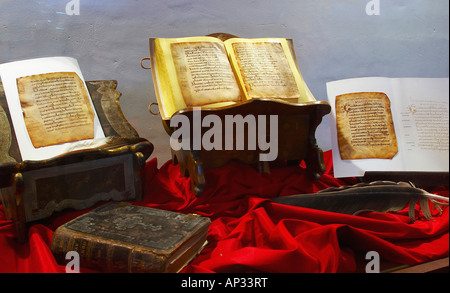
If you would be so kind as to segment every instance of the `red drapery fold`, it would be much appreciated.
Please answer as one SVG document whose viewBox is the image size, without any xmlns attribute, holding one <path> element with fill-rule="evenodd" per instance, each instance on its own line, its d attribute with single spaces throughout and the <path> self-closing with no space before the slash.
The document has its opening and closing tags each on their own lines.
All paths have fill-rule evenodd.
<svg viewBox="0 0 450 293">
<path fill-rule="evenodd" d="M 449 222 L 448 207 L 440 215 L 434 210 L 435 219 L 431 221 L 424 219 L 417 205 L 416 210 L 419 220 L 410 222 L 406 207 L 403 211 L 386 213 L 366 212 L 356 216 L 339 214 L 273 203 L 270 199 L 273 197 L 316 192 L 327 187 L 357 184 L 356 178 L 337 179 L 333 177 L 331 150 L 324 153 L 327 170 L 319 181 L 311 181 L 307 176 L 303 165 L 297 166 L 273 168 L 269 174 L 261 175 L 253 167 L 234 161 L 220 168 L 206 171 L 207 186 L 204 193 L 197 197 L 191 192 L 189 179 L 180 176 L 179 168 L 169 161 L 158 169 L 156 158 L 147 162 L 145 169 L 145 194 L 143 202 L 137 204 L 186 213 L 196 213 L 210 217 L 212 222 L 207 236 L 208 244 L 198 256 L 182 272 L 354 272 L 358 270 L 358 258 L 370 251 L 376 251 L 382 259 L 392 262 L 412 265 L 448 256 L 449 248 Z M 57 264 L 50 250 L 53 231 L 60 225 L 90 210 L 60 212 L 47 219 L 31 225 L 28 232 L 29 241 L 22 245 L 17 244 L 13 224 L 5 219 L 3 206 L 0 206 L 0 272 L 65 272 L 65 266 Z M 448 197 L 448 187 L 439 187 L 428 191 Z M 81 272 L 93 272 L 83 268 Z"/>
</svg>

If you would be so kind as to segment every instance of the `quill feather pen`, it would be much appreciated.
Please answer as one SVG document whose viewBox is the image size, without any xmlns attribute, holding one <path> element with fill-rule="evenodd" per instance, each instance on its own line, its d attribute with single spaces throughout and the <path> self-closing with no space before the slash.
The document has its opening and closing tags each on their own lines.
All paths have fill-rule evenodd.
<svg viewBox="0 0 450 293">
<path fill-rule="evenodd" d="M 376 181 L 371 183 L 362 183 L 349 186 L 345 186 L 325 189 L 313 194 L 302 194 L 280 197 L 271 200 L 276 203 L 346 214 L 357 214 L 363 211 L 372 211 L 379 212 L 398 211 L 404 208 L 409 204 L 409 210 L 408 214 L 412 221 L 416 220 L 415 211 L 415 206 L 418 201 L 423 214 L 426 219 L 431 220 L 432 218 L 429 202 L 436 206 L 441 213 L 442 210 L 440 206 L 449 205 L 449 198 L 429 193 L 424 190 L 415 187 L 408 183 L 402 182 L 380 181 Z"/>
</svg>

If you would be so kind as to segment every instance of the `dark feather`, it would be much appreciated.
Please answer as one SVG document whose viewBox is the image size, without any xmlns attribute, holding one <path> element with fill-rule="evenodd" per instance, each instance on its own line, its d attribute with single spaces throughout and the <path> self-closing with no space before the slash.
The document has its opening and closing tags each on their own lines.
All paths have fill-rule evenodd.
<svg viewBox="0 0 450 293">
<path fill-rule="evenodd" d="M 272 202 L 283 204 L 320 210 L 346 214 L 356 214 L 363 211 L 372 211 L 381 212 L 398 211 L 404 208 L 409 204 L 409 216 L 414 222 L 415 218 L 415 204 L 420 201 L 420 206 L 424 216 L 429 220 L 432 218 L 429 205 L 429 202 L 438 207 L 441 212 L 440 206 L 449 204 L 449 198 L 429 193 L 422 189 L 416 188 L 405 182 L 376 181 L 371 183 L 365 183 L 326 189 L 313 194 L 301 194 L 274 198 Z"/>
</svg>

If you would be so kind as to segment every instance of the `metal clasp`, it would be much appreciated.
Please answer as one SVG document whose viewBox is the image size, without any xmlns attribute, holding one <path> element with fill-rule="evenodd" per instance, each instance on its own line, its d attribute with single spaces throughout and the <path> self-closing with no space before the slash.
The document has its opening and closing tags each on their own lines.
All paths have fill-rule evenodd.
<svg viewBox="0 0 450 293">
<path fill-rule="evenodd" d="M 158 103 L 153 102 L 149 105 L 148 109 L 150 113 L 154 115 L 158 115 L 160 114 L 159 107 Z M 154 104 L 155 105 L 158 106 L 158 110 L 157 112 L 153 112 L 151 108 Z"/>
<path fill-rule="evenodd" d="M 151 65 L 150 67 L 145 67 L 143 64 L 143 62 L 147 60 L 151 61 L 151 58 L 149 57 L 145 57 L 141 59 L 140 64 L 143 69 L 151 69 Z"/>
</svg>

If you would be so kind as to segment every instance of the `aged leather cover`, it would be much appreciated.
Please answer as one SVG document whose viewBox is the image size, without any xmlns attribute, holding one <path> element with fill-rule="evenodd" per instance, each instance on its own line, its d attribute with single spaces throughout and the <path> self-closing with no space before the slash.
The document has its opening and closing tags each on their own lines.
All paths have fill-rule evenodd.
<svg viewBox="0 0 450 293">
<path fill-rule="evenodd" d="M 59 227 L 54 234 L 51 249 L 58 263 L 63 265 L 68 262 L 65 258 L 67 251 L 77 251 L 80 256 L 80 266 L 107 272 L 121 273 L 126 272 L 153 272 L 157 273 L 166 272 L 178 272 L 194 258 L 206 244 L 206 236 L 211 219 L 194 214 L 185 214 L 126 203 L 119 203 L 115 202 L 104 205 L 89 212 Z"/>
</svg>

